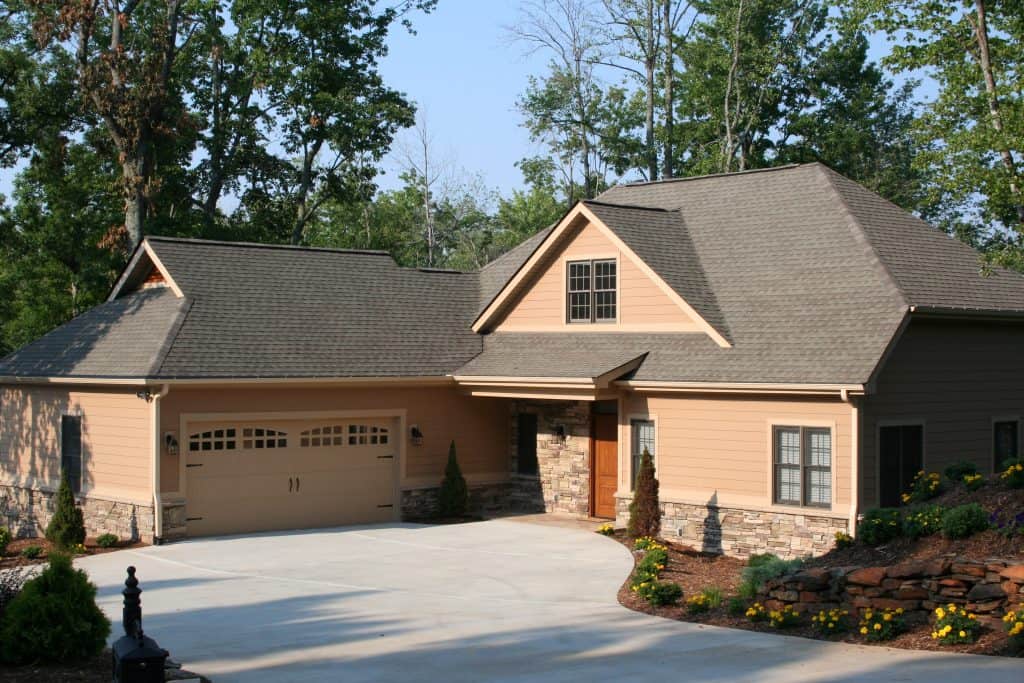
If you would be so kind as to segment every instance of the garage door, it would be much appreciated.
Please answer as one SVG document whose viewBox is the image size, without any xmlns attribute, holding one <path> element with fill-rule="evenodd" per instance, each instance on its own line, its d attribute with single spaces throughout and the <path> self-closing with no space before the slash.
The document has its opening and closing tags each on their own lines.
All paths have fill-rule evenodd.
<svg viewBox="0 0 1024 683">
<path fill-rule="evenodd" d="M 397 459 L 396 420 L 387 418 L 296 420 L 227 420 L 187 423 L 185 444 L 186 458 L 188 535 L 194 536 L 394 521 Z"/>
</svg>

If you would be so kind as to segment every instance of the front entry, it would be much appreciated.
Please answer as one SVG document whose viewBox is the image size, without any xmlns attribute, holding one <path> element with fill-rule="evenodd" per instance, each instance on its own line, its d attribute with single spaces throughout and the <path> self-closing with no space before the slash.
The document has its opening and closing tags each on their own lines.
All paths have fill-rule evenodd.
<svg viewBox="0 0 1024 683">
<path fill-rule="evenodd" d="M 923 468 L 923 425 L 883 426 L 879 428 L 879 469 L 880 485 L 879 502 L 882 507 L 895 507 L 901 505 L 901 494 L 909 490 L 914 478 Z"/>
<path fill-rule="evenodd" d="M 616 516 L 615 493 L 618 487 L 618 446 L 617 442 L 618 428 L 617 414 L 596 413 L 593 417 L 593 461 L 592 474 L 593 516 L 612 519 Z"/>
</svg>

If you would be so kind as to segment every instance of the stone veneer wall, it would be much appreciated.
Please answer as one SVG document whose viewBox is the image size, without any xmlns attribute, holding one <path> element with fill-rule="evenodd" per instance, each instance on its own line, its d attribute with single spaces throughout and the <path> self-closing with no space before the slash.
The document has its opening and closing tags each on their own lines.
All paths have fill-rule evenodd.
<svg viewBox="0 0 1024 683">
<path fill-rule="evenodd" d="M 786 604 L 793 604 L 800 612 L 815 612 L 841 606 L 857 609 L 895 609 L 931 611 L 937 606 L 952 603 L 982 615 L 1000 615 L 1009 608 L 1024 603 L 1024 565 L 1019 560 L 991 559 L 983 561 L 948 556 L 926 561 L 913 561 L 887 566 L 803 570 L 769 581 L 762 596 L 769 609 L 777 609 Z"/>
<path fill-rule="evenodd" d="M 78 503 L 82 509 L 87 533 L 92 537 L 105 533 L 113 533 L 123 540 L 152 542 L 154 528 L 153 507 L 89 497 L 78 496 Z M 0 487 L 0 513 L 14 537 L 29 537 L 42 536 L 54 513 L 56 493 L 54 492 L 5 485 Z"/>
<path fill-rule="evenodd" d="M 849 533 L 848 520 L 802 513 L 790 513 L 729 508 L 712 504 L 698 505 L 662 501 L 660 506 L 662 514 L 661 537 L 690 545 L 704 552 L 717 553 L 744 558 L 753 554 L 769 552 L 786 559 L 823 554 L 832 548 L 837 530 Z M 630 497 L 617 498 L 616 525 L 622 527 L 628 525 Z"/>
<path fill-rule="evenodd" d="M 512 485 L 510 492 L 510 506 L 514 511 L 531 512 L 554 512 L 587 517 L 590 513 L 590 470 L 591 408 L 589 402 L 580 401 L 529 400 L 519 399 L 510 402 L 510 466 Z M 537 447 L 538 475 L 518 475 L 517 449 L 518 433 L 516 416 L 521 413 L 537 414 Z M 558 439 L 555 432 L 559 424 L 565 428 L 565 440 Z"/>
<path fill-rule="evenodd" d="M 492 484 L 474 485 L 469 486 L 469 513 L 486 516 L 509 511 L 510 490 L 511 484 L 506 482 Z M 402 518 L 407 520 L 428 519 L 437 515 L 439 503 L 440 486 L 403 490 L 401 494 L 401 508 Z"/>
</svg>

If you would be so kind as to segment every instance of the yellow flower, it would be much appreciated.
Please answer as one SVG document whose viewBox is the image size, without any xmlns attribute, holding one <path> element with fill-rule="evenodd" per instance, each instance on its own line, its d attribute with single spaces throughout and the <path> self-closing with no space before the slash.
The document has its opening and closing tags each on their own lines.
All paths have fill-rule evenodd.
<svg viewBox="0 0 1024 683">
<path fill-rule="evenodd" d="M 904 613 L 904 609 L 902 608 L 898 608 L 894 611 L 897 615 L 901 615 Z"/>
<path fill-rule="evenodd" d="M 964 638 L 966 637 L 966 633 L 964 630 L 960 630 L 958 635 L 959 635 L 960 638 Z"/>
<path fill-rule="evenodd" d="M 892 614 L 888 613 L 886 613 L 883 617 L 884 621 L 887 621 L 885 622 L 891 621 L 892 617 Z"/>
<path fill-rule="evenodd" d="M 860 630 L 860 632 L 862 635 L 866 635 L 868 633 L 868 629 L 866 627 L 862 627 Z"/>
</svg>

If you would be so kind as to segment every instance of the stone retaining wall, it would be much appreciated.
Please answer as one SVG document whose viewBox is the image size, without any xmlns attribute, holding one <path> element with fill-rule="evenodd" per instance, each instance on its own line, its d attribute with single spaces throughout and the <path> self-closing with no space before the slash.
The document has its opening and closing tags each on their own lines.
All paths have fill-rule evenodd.
<svg viewBox="0 0 1024 683">
<path fill-rule="evenodd" d="M 660 504 L 662 515 L 661 537 L 690 545 L 701 551 L 745 558 L 753 554 L 769 552 L 786 559 L 824 554 L 833 547 L 836 531 L 849 532 L 847 519 L 805 514 L 720 507 L 714 504 L 698 505 L 664 501 Z M 628 524 L 630 497 L 622 497 L 617 500 L 616 526 L 624 527 Z"/>
<path fill-rule="evenodd" d="M 811 569 L 799 571 L 767 582 L 762 598 L 770 610 L 789 604 L 802 612 L 812 612 L 842 606 L 855 609 L 895 609 L 931 611 L 937 606 L 953 603 L 979 615 L 1002 615 L 1008 607 L 1020 605 L 1024 600 L 1024 564 L 1019 560 L 993 559 L 981 561 L 952 557 L 946 557 L 927 561 L 914 561 L 889 566 L 855 567 L 839 569 Z"/>
<path fill-rule="evenodd" d="M 153 542 L 153 507 L 92 497 L 77 496 L 78 503 L 82 510 L 87 534 L 92 537 L 107 533 L 115 534 L 122 540 Z M 14 537 L 35 537 L 42 536 L 54 513 L 56 496 L 55 492 L 4 485 L 0 487 L 0 514 Z"/>
<path fill-rule="evenodd" d="M 474 515 L 487 516 L 510 511 L 508 503 L 510 498 L 509 491 L 511 484 L 507 482 L 469 486 L 469 512 Z M 403 520 L 411 520 L 428 519 L 437 515 L 440 487 L 434 487 L 403 490 L 401 496 L 401 512 Z"/>
</svg>

